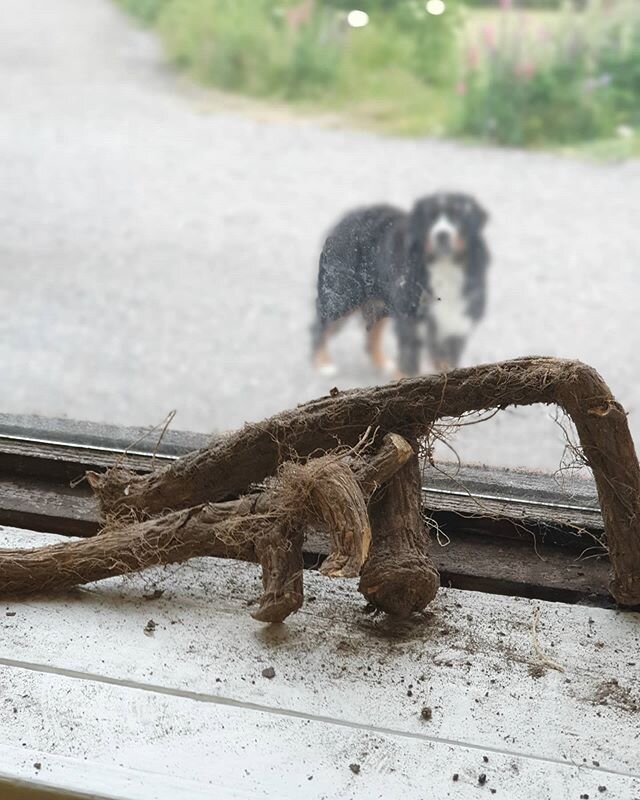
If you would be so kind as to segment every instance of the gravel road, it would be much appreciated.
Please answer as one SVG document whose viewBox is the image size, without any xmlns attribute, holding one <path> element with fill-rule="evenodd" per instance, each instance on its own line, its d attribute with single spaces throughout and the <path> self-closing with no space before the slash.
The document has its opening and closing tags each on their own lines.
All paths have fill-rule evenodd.
<svg viewBox="0 0 640 800">
<path fill-rule="evenodd" d="M 309 336 L 317 254 L 323 233 L 339 213 L 355 204 L 384 200 L 408 205 L 415 196 L 444 186 L 475 192 L 493 215 L 487 232 L 494 255 L 489 312 L 464 354 L 466 364 L 534 353 L 581 358 L 600 369 L 629 411 L 636 437 L 640 440 L 637 313 L 640 246 L 640 161 L 600 166 L 548 155 L 466 146 L 442 141 L 397 139 L 341 129 L 245 105 L 235 109 L 217 95 L 187 88 L 164 62 L 157 42 L 106 0 L 3 0 L 0 30 L 0 260 L 0 411 L 32 413 L 135 425 L 157 423 L 172 407 L 178 410 L 175 427 L 209 432 L 230 428 L 326 392 L 334 383 L 342 388 L 376 382 L 362 355 L 361 334 L 354 322 L 335 344 L 340 373 L 330 383 L 313 375 L 308 364 Z M 489 423 L 460 431 L 455 446 L 467 460 L 554 469 L 562 453 L 562 437 L 543 408 L 506 413 Z"/>
</svg>

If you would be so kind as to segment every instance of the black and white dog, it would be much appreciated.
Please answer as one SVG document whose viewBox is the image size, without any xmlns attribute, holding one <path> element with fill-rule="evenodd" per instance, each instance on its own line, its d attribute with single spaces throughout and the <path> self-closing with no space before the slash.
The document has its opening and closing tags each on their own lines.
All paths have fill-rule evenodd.
<svg viewBox="0 0 640 800">
<path fill-rule="evenodd" d="M 320 258 L 316 305 L 316 319 L 313 330 L 313 354 L 316 367 L 329 375 L 334 369 L 328 351 L 328 338 L 342 320 L 355 311 L 362 312 L 367 328 L 367 349 L 377 369 L 389 368 L 382 351 L 382 331 L 385 318 L 394 318 L 398 343 L 398 365 L 392 365 L 393 372 L 400 375 L 418 374 L 423 342 L 436 370 L 447 370 L 458 365 L 466 341 L 473 327 L 483 316 L 486 300 L 486 274 L 489 262 L 489 254 L 482 232 L 488 214 L 473 197 L 459 193 L 439 193 L 418 200 L 409 213 L 388 205 L 380 205 L 356 210 L 346 215 L 328 234 Z"/>
</svg>

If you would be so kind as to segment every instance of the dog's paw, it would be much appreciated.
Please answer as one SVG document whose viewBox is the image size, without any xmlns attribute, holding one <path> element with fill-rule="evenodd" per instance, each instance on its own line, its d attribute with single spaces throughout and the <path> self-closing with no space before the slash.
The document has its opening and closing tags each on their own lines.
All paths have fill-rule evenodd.
<svg viewBox="0 0 640 800">
<path fill-rule="evenodd" d="M 381 370 L 382 374 L 390 380 L 401 380 L 409 376 L 399 368 L 397 363 L 392 359 L 386 359 Z"/>
<path fill-rule="evenodd" d="M 336 366 L 332 363 L 325 363 L 317 366 L 316 370 L 318 374 L 324 377 L 332 377 L 336 375 L 338 371 Z"/>
<path fill-rule="evenodd" d="M 392 358 L 384 359 L 380 366 L 380 372 L 386 376 L 393 377 L 397 374 L 398 370 L 398 365 Z"/>
<path fill-rule="evenodd" d="M 445 373 L 450 372 L 453 368 L 449 362 L 445 360 L 437 360 L 434 364 L 434 366 L 436 373 Z"/>
</svg>

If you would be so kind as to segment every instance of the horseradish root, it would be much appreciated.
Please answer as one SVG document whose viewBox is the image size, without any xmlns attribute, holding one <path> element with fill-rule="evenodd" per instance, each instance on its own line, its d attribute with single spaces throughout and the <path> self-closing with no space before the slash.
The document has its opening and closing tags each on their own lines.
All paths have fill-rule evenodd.
<svg viewBox="0 0 640 800">
<path fill-rule="evenodd" d="M 640 469 L 624 411 L 598 373 L 581 362 L 543 357 L 529 357 L 410 379 L 374 388 L 339 392 L 279 414 L 224 437 L 157 472 L 140 477 L 117 469 L 95 477 L 94 484 L 105 516 L 134 513 L 149 515 L 242 494 L 249 486 L 275 473 L 279 465 L 294 453 L 298 459 L 339 445 L 354 446 L 366 428 L 394 431 L 411 439 L 428 435 L 433 423 L 441 417 L 456 417 L 471 412 L 542 403 L 558 405 L 573 419 L 585 459 L 592 469 L 597 486 L 614 577 L 610 589 L 618 604 L 640 605 Z"/>
</svg>

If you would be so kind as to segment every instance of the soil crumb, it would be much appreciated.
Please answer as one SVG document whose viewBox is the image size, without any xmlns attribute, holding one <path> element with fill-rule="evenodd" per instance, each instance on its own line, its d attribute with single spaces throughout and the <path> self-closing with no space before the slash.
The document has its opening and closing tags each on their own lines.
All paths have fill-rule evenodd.
<svg viewBox="0 0 640 800">
<path fill-rule="evenodd" d="M 640 712 L 640 698 L 634 697 L 630 689 L 619 684 L 618 680 L 614 678 L 603 682 L 599 685 L 595 692 L 593 700 L 594 704 L 599 705 L 613 705 L 623 710 L 635 713 Z"/>
<path fill-rule="evenodd" d="M 535 679 L 538 679 L 542 677 L 546 674 L 546 668 L 541 664 L 531 664 L 528 671 L 530 676 Z"/>
</svg>

